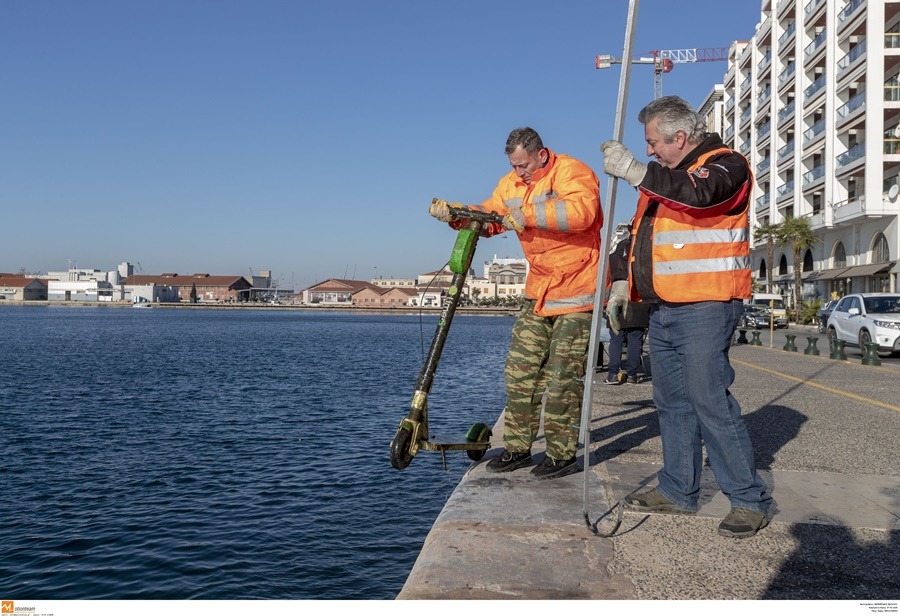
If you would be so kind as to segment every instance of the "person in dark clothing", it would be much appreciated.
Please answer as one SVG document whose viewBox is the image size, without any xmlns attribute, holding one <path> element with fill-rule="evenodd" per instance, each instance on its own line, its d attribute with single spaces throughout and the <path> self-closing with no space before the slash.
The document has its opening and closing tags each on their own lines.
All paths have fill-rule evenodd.
<svg viewBox="0 0 900 616">
<path fill-rule="evenodd" d="M 602 383 L 612 385 L 617 385 L 622 383 L 637 384 L 641 382 L 637 374 L 638 370 L 641 365 L 641 356 L 645 332 L 649 324 L 649 306 L 641 301 L 628 304 L 628 310 L 619 318 L 617 330 L 610 325 L 609 313 L 605 316 L 610 330 L 608 374 Z M 628 257 L 631 245 L 631 236 L 630 225 L 620 225 L 613 240 L 609 258 L 609 272 L 612 282 L 628 280 Z M 627 346 L 624 379 L 620 379 L 622 347 Z"/>
</svg>

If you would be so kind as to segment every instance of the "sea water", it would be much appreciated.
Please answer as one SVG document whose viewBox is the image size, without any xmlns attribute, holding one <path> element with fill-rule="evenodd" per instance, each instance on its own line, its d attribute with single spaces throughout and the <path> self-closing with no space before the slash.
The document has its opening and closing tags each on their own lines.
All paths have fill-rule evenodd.
<svg viewBox="0 0 900 616">
<path fill-rule="evenodd" d="M 437 322 L 436 315 L 393 315 L 265 309 L 217 310 L 45 307 L 0 307 L 0 594 L 6 599 L 392 599 L 399 593 L 433 522 L 471 461 L 461 452 L 449 453 L 444 471 L 439 453 L 420 452 L 402 472 L 390 466 L 389 443 L 407 409 Z M 474 422 L 494 423 L 504 407 L 503 363 L 510 336 L 512 317 L 456 316 L 428 399 L 432 432 L 462 436 Z"/>
</svg>

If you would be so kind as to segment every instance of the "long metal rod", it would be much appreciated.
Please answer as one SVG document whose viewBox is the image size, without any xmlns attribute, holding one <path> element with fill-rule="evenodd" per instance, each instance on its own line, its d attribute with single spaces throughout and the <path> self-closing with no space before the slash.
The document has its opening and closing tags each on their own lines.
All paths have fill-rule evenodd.
<svg viewBox="0 0 900 616">
<path fill-rule="evenodd" d="M 596 535 L 600 534 L 590 520 L 588 505 L 590 454 L 590 423 L 593 394 L 593 382 L 596 365 L 599 335 L 603 322 L 603 305 L 606 292 L 606 275 L 608 260 L 608 251 L 613 234 L 617 182 L 617 178 L 613 177 L 609 181 L 606 199 L 606 210 L 604 214 L 605 236 L 601 246 L 591 331 L 586 369 L 580 428 L 580 438 L 584 454 L 583 512 L 585 521 L 589 529 Z M 625 29 L 625 36 L 623 56 L 619 85 L 613 138 L 621 142 L 623 138 L 631 67 L 632 50 L 638 7 L 638 0 L 630 0 Z M 614 533 L 618 525 L 610 533 Z"/>
</svg>

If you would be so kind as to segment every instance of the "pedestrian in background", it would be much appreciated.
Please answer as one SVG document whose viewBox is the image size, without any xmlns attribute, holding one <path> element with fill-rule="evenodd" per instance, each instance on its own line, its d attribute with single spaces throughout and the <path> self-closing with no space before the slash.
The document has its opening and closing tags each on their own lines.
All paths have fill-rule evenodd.
<svg viewBox="0 0 900 616">
<path fill-rule="evenodd" d="M 615 328 L 611 325 L 608 310 L 606 315 L 607 325 L 610 330 L 608 374 L 602 383 L 610 385 L 618 385 L 622 383 L 637 384 L 641 382 L 637 374 L 642 364 L 642 352 L 645 333 L 649 323 L 649 306 L 642 302 L 632 302 L 627 305 L 628 310 L 616 320 L 619 327 Z M 628 259 L 631 243 L 631 224 L 622 224 L 617 228 L 610 251 L 608 271 L 613 284 L 621 281 L 627 288 L 628 268 Z M 622 369 L 622 355 L 623 345 L 626 349 L 626 357 L 624 373 Z"/>
<path fill-rule="evenodd" d="M 509 472 L 532 464 L 531 448 L 538 432 L 543 397 L 546 390 L 544 410 L 545 458 L 530 472 L 539 479 L 550 479 L 578 472 L 577 451 L 585 371 L 600 250 L 599 232 L 602 225 L 598 178 L 588 166 L 572 158 L 545 148 L 537 132 L 528 127 L 512 130 L 504 148 L 513 170 L 501 178 L 491 197 L 479 205 L 468 206 L 435 199 L 428 213 L 458 229 L 466 220 L 454 220 L 449 207 L 491 211 L 504 216 L 504 225 L 490 224 L 481 232 L 488 237 L 507 231 L 516 231 L 530 268 L 526 282 L 524 306 L 513 327 L 512 340 L 505 367 L 507 402 L 504 414 L 504 452 L 487 463 L 488 472 Z"/>
<path fill-rule="evenodd" d="M 610 140 L 601 145 L 605 173 L 624 179 L 640 191 L 633 225 L 628 284 L 611 290 L 609 313 L 638 299 L 651 304 L 649 346 L 653 369 L 653 400 L 658 410 L 664 461 L 657 488 L 628 496 L 625 504 L 635 510 L 662 513 L 692 513 L 697 511 L 704 442 L 714 476 L 732 508 L 717 529 L 721 535 L 740 538 L 751 537 L 767 525 L 771 496 L 756 470 L 752 445 L 738 403 L 729 390 L 735 374 L 729 360 L 729 350 L 744 299 L 751 297 L 748 211 L 753 179 L 748 162 L 742 155 L 725 147 L 719 135 L 706 133 L 704 122 L 688 103 L 671 95 L 651 102 L 639 114 L 647 144 L 647 154 L 657 160 L 641 164 L 623 144 Z"/>
</svg>

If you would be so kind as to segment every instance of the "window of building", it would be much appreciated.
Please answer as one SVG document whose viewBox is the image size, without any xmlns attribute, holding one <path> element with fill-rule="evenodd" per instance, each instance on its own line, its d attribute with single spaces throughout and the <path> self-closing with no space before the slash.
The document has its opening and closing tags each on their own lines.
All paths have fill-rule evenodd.
<svg viewBox="0 0 900 616">
<path fill-rule="evenodd" d="M 833 255 L 833 267 L 836 268 L 842 267 L 846 267 L 846 253 L 842 243 L 841 242 L 837 242 L 834 248 Z"/>
<path fill-rule="evenodd" d="M 885 237 L 882 233 L 878 233 L 875 238 L 871 253 L 871 263 L 881 263 L 888 262 L 890 259 L 889 248 L 888 243 Z"/>
</svg>

